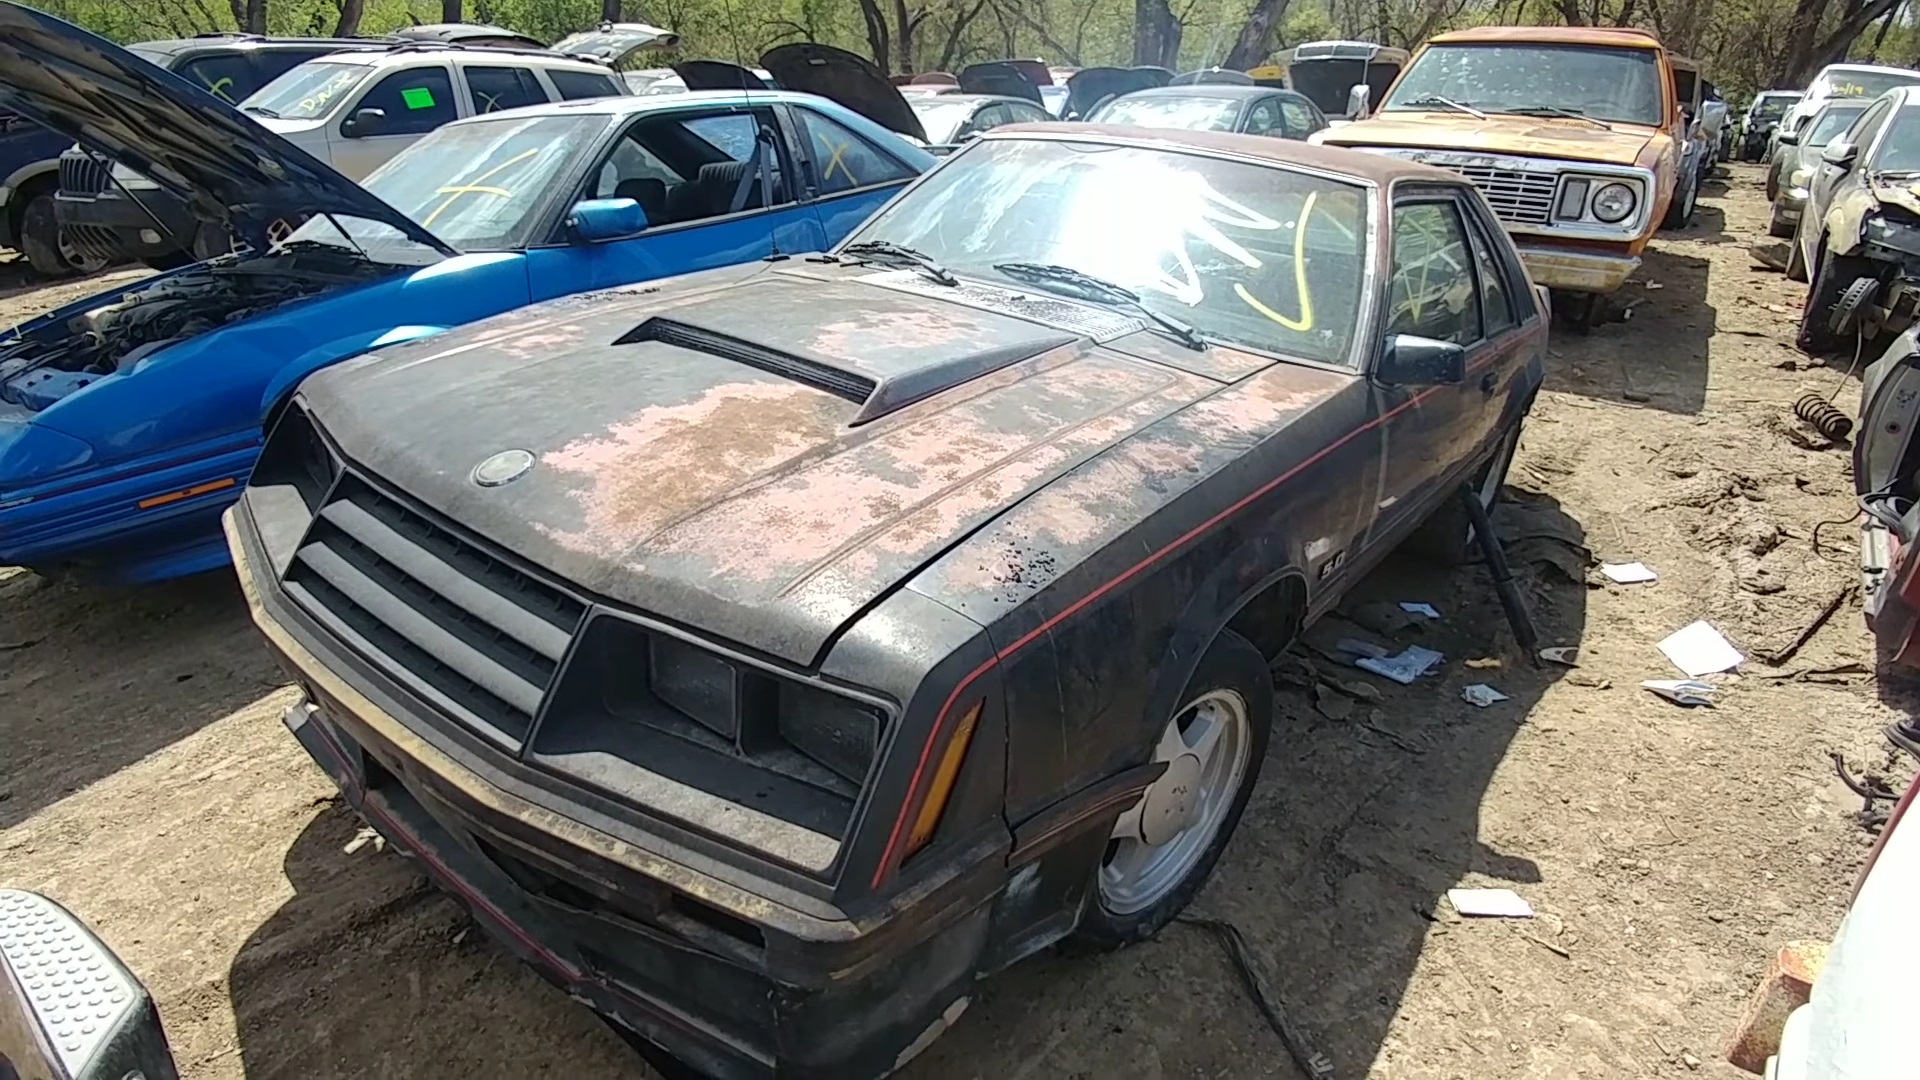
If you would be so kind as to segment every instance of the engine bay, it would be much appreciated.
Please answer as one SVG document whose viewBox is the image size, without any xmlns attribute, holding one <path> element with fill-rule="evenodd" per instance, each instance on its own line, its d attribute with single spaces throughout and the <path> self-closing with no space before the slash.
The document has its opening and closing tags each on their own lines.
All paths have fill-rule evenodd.
<svg viewBox="0 0 1920 1080">
<path fill-rule="evenodd" d="M 221 257 L 134 289 L 116 299 L 27 329 L 0 347 L 0 401 L 36 411 L 103 377 L 113 375 L 168 347 L 316 294 L 386 276 L 399 268 L 367 260 L 357 252 L 319 244 L 306 244 L 261 256 L 239 255 Z"/>
</svg>

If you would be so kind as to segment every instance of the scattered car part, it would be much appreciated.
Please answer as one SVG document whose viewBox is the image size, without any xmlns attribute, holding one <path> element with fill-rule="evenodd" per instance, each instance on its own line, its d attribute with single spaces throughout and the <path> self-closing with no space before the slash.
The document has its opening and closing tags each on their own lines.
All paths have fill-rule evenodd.
<svg viewBox="0 0 1920 1080">
<path fill-rule="evenodd" d="M 1795 401 L 1793 409 L 1795 415 L 1812 426 L 1823 436 L 1832 441 L 1844 440 L 1853 428 L 1853 420 L 1831 404 L 1826 398 L 1816 392 L 1808 392 Z"/>
</svg>

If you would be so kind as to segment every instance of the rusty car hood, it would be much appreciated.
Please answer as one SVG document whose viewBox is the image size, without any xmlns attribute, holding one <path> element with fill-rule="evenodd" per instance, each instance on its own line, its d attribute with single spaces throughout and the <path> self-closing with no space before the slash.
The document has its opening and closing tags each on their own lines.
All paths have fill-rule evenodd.
<svg viewBox="0 0 1920 1080">
<path fill-rule="evenodd" d="M 1320 137 L 1326 145 L 1413 148 L 1553 158 L 1633 166 L 1644 149 L 1660 132 L 1653 128 L 1613 122 L 1611 132 L 1579 120 L 1495 114 L 1484 120 L 1458 113 L 1407 111 L 1388 114 L 1330 129 Z"/>
<path fill-rule="evenodd" d="M 1069 305 L 1080 321 L 1019 317 L 1027 308 L 955 302 L 929 295 L 942 289 L 911 274 L 816 265 L 738 268 L 540 305 L 330 368 L 303 383 L 300 400 L 349 460 L 440 514 L 580 589 L 799 664 L 814 663 L 840 627 L 995 515 L 1116 442 L 1221 388 L 1221 382 L 1147 359 L 1138 324 L 1106 310 Z M 511 482 L 482 486 L 478 465 L 507 450 L 528 450 L 537 464 Z"/>
</svg>

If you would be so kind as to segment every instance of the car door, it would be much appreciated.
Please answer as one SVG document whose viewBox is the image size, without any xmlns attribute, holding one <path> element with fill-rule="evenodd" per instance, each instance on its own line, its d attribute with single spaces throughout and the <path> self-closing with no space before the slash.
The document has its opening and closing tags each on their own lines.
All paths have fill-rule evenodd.
<svg viewBox="0 0 1920 1080">
<path fill-rule="evenodd" d="M 1375 409 L 1385 446 L 1385 464 L 1376 494 L 1375 520 L 1367 535 L 1369 543 L 1396 538 L 1419 521 L 1461 480 L 1460 471 L 1496 420 L 1486 415 L 1504 380 L 1491 359 L 1514 335 L 1512 326 L 1488 336 L 1481 309 L 1481 286 L 1468 224 L 1474 217 L 1457 187 L 1405 185 L 1395 193 L 1389 229 L 1389 270 L 1385 287 L 1382 345 L 1398 334 L 1452 342 L 1467 349 L 1467 377 L 1463 384 L 1422 387 L 1389 385 L 1370 372 Z"/>
<path fill-rule="evenodd" d="M 795 104 L 789 111 L 795 130 L 794 139 L 805 180 L 810 184 L 824 242 L 830 247 L 851 233 L 863 220 L 918 175 L 918 170 L 823 111 L 808 104 Z"/>
<path fill-rule="evenodd" d="M 445 62 L 428 62 L 391 70 L 376 76 L 358 98 L 339 110 L 331 124 L 328 138 L 332 167 L 350 178 L 358 181 L 422 136 L 461 115 L 451 73 Z"/>
<path fill-rule="evenodd" d="M 561 221 L 549 245 L 529 252 L 529 272 L 534 300 L 746 262 L 778 252 L 790 255 L 825 248 L 818 218 L 795 182 L 796 166 L 772 106 L 716 106 L 649 112 L 633 118 L 595 159 L 578 194 L 579 199 L 634 198 L 647 214 L 648 226 L 631 237 L 588 243 L 570 234 Z"/>
<path fill-rule="evenodd" d="M 1796 238 L 1810 272 L 1817 267 L 1817 257 L 1825 226 L 1825 216 L 1841 189 L 1857 184 L 1865 171 L 1860 167 L 1891 111 L 1891 102 L 1883 99 L 1876 102 L 1863 112 L 1846 131 L 1829 142 L 1826 148 L 1809 153 L 1810 162 L 1814 167 L 1808 186 L 1808 197 Z M 1843 142 L 1856 146 L 1856 157 L 1851 165 L 1836 165 L 1825 161 L 1825 150 Z"/>
</svg>

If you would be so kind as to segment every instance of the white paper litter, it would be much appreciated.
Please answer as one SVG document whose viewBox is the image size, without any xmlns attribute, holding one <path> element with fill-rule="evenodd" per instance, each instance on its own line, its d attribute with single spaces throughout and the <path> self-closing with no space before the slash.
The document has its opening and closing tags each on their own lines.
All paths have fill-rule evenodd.
<svg viewBox="0 0 1920 1080">
<path fill-rule="evenodd" d="M 1641 683 L 1642 687 L 1660 696 L 1683 706 L 1712 706 L 1718 688 L 1711 684 L 1695 680 L 1648 680 Z"/>
<path fill-rule="evenodd" d="M 1611 580 L 1620 584 L 1631 584 L 1657 581 L 1658 575 L 1643 563 L 1639 562 L 1622 564 L 1602 563 L 1601 568 L 1602 573 Z"/>
<path fill-rule="evenodd" d="M 1696 621 L 1670 635 L 1657 644 L 1657 648 L 1679 669 L 1686 675 L 1693 678 L 1734 668 L 1746 659 L 1711 625 L 1704 621 Z"/>
<path fill-rule="evenodd" d="M 1541 659 L 1549 662 L 1569 667 L 1577 667 L 1578 646 L 1568 647 L 1561 646 L 1541 648 L 1538 653 Z"/>
<path fill-rule="evenodd" d="M 1436 608 L 1426 602 L 1400 602 L 1398 606 L 1405 612 L 1411 614 L 1422 615 L 1431 619 L 1439 619 L 1440 615 Z"/>
<path fill-rule="evenodd" d="M 1527 901 L 1510 889 L 1456 889 L 1448 889 L 1447 895 L 1451 905 L 1461 916 L 1480 917 L 1532 918 L 1535 913 Z"/>
<path fill-rule="evenodd" d="M 1464 686 L 1462 694 L 1463 699 L 1478 707 L 1484 708 L 1501 701 L 1511 700 L 1509 696 L 1504 694 L 1487 684 L 1473 684 Z"/>
<path fill-rule="evenodd" d="M 1409 646 L 1398 655 L 1383 657 L 1361 657 L 1354 662 L 1356 666 L 1405 685 L 1412 683 L 1444 658 L 1442 653 L 1416 645 Z"/>
</svg>

